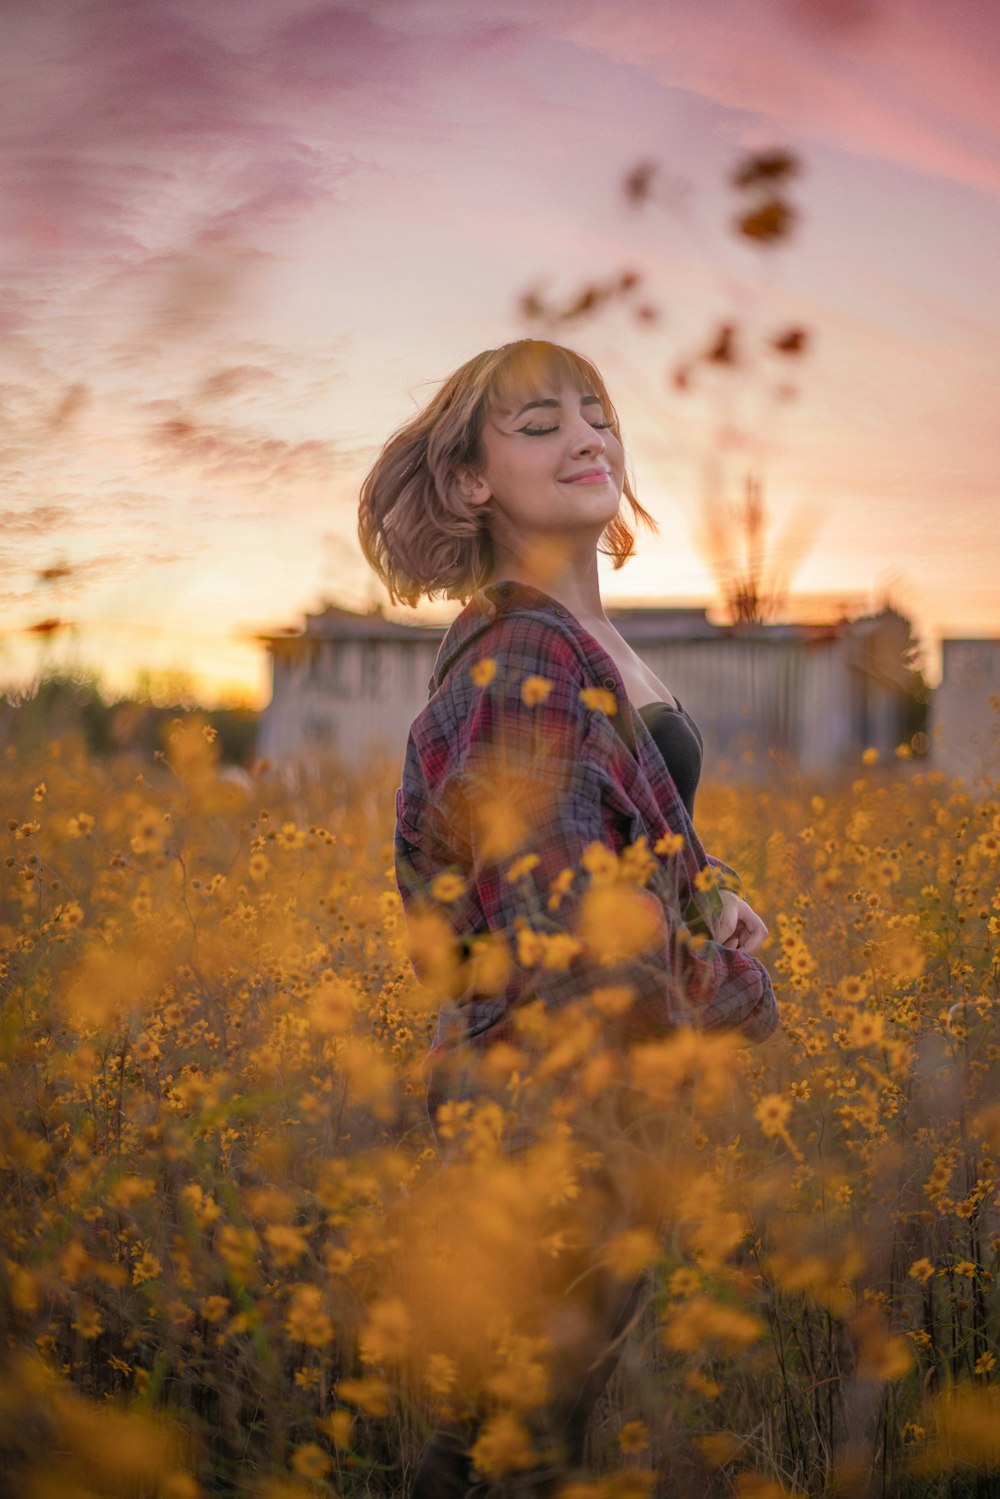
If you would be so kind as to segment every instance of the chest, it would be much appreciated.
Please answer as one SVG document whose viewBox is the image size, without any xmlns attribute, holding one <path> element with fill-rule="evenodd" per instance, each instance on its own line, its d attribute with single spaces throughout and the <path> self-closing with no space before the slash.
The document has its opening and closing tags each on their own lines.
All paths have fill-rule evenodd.
<svg viewBox="0 0 1000 1499">
<path fill-rule="evenodd" d="M 651 702 L 665 702 L 671 707 L 676 707 L 676 700 L 666 686 L 639 657 L 617 632 L 594 634 L 594 637 L 613 660 L 621 676 L 628 696 L 635 707 L 639 708 Z"/>
</svg>

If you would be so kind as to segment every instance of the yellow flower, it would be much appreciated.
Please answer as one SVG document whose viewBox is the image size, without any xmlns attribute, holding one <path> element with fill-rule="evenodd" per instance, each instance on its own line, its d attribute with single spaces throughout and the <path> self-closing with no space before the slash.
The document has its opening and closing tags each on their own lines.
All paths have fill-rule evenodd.
<svg viewBox="0 0 1000 1499">
<path fill-rule="evenodd" d="M 549 1380 L 546 1368 L 540 1362 L 522 1356 L 495 1371 L 486 1381 L 486 1389 L 494 1399 L 522 1412 L 531 1411 L 544 1405 L 550 1394 Z"/>
<path fill-rule="evenodd" d="M 539 856 L 533 853 L 529 853 L 516 860 L 507 871 L 506 878 L 508 882 L 514 883 L 533 870 L 540 862 Z"/>
<path fill-rule="evenodd" d="M 307 1443 L 295 1449 L 291 1460 L 291 1464 L 296 1473 L 309 1480 L 321 1481 L 329 1471 L 331 1464 L 327 1455 L 317 1443 Z"/>
<path fill-rule="evenodd" d="M 522 700 L 526 706 L 531 707 L 544 702 L 550 693 L 552 684 L 549 680 L 537 675 L 533 675 L 526 678 L 522 684 L 521 693 Z"/>
<path fill-rule="evenodd" d="M 342 1276 L 347 1275 L 354 1263 L 355 1257 L 349 1249 L 335 1245 L 328 1245 L 324 1253 L 324 1261 L 327 1269 L 333 1276 Z"/>
<path fill-rule="evenodd" d="M 721 1431 L 700 1435 L 694 1439 L 696 1446 L 710 1465 L 718 1468 L 731 1461 L 740 1453 L 742 1444 L 733 1432 Z"/>
<path fill-rule="evenodd" d="M 485 1422 L 471 1451 L 473 1463 L 479 1471 L 489 1476 L 502 1476 L 506 1473 L 531 1467 L 535 1462 L 536 1456 L 528 1433 L 522 1422 L 510 1412 L 500 1411 Z"/>
<path fill-rule="evenodd" d="M 876 861 L 870 866 L 870 872 L 873 883 L 883 889 L 887 889 L 900 880 L 900 866 L 898 860 L 887 857 Z"/>
<path fill-rule="evenodd" d="M 649 1432 L 645 1423 L 640 1420 L 634 1420 L 625 1424 L 620 1430 L 618 1439 L 621 1452 L 627 1456 L 636 1456 L 649 1449 L 650 1442 Z"/>
<path fill-rule="evenodd" d="M 716 1381 L 710 1378 L 697 1369 L 690 1369 L 685 1372 L 684 1382 L 687 1387 L 695 1392 L 704 1396 L 709 1399 L 716 1399 L 722 1392 L 722 1386 Z"/>
<path fill-rule="evenodd" d="M 604 987 L 593 990 L 589 996 L 590 1002 L 596 1010 L 608 1019 L 625 1013 L 634 1002 L 635 996 L 631 987 L 623 985 Z"/>
<path fill-rule="evenodd" d="M 443 1353 L 431 1353 L 428 1358 L 425 1368 L 424 1384 L 431 1393 L 438 1396 L 445 1396 L 454 1388 L 457 1378 L 457 1366 L 454 1359 Z"/>
<path fill-rule="evenodd" d="M 883 944 L 882 955 L 888 972 L 897 979 L 909 981 L 920 977 L 925 967 L 925 957 L 919 946 L 902 932 L 898 931 L 891 934 L 889 939 Z"/>
<path fill-rule="evenodd" d="M 990 1352 L 986 1352 L 978 1358 L 974 1367 L 974 1372 L 978 1375 L 984 1375 L 992 1372 L 996 1365 L 996 1358 L 994 1354 Z"/>
<path fill-rule="evenodd" d="M 930 1260 L 925 1257 L 917 1260 L 909 1268 L 908 1276 L 922 1283 L 926 1283 L 934 1274 L 934 1267 Z"/>
<path fill-rule="evenodd" d="M 857 1373 L 860 1378 L 892 1383 L 902 1380 L 914 1366 L 915 1360 L 911 1345 L 900 1336 L 878 1328 L 872 1330 L 864 1340 L 857 1356 Z"/>
<path fill-rule="evenodd" d="M 483 657 L 470 668 L 470 676 L 477 687 L 485 688 L 493 681 L 496 671 L 496 660 L 489 657 Z"/>
<path fill-rule="evenodd" d="M 227 1315 L 230 1304 L 228 1297 L 220 1295 L 210 1295 L 202 1298 L 199 1304 L 199 1312 L 203 1319 L 210 1324 L 214 1324 L 220 1321 Z"/>
<path fill-rule="evenodd" d="M 714 1344 L 722 1354 L 733 1354 L 743 1351 L 760 1337 L 764 1329 L 756 1317 L 739 1307 L 717 1303 L 706 1296 L 697 1296 L 692 1299 L 675 1304 L 669 1312 L 663 1332 L 663 1339 L 667 1347 L 678 1352 L 702 1351 L 706 1343 Z"/>
<path fill-rule="evenodd" d="M 435 899 L 447 903 L 455 901 L 465 893 L 466 883 L 460 876 L 454 873 L 446 872 L 436 877 L 433 882 L 431 888 L 432 895 Z"/>
<path fill-rule="evenodd" d="M 356 1406 L 367 1415 L 380 1419 L 388 1416 L 392 1408 L 392 1392 L 390 1386 L 384 1380 L 374 1377 L 341 1380 L 337 1384 L 336 1389 L 338 1397 Z"/>
<path fill-rule="evenodd" d="M 682 1267 L 672 1273 L 668 1281 L 668 1288 L 671 1295 L 682 1298 L 692 1296 L 699 1288 L 701 1284 L 701 1278 L 698 1272 L 692 1268 Z"/>
<path fill-rule="evenodd" d="M 861 758 L 863 764 L 867 766 L 872 766 L 878 763 L 880 757 L 878 749 L 873 747 L 868 747 L 863 752 Z"/>
<path fill-rule="evenodd" d="M 305 1283 L 294 1287 L 284 1321 L 285 1330 L 290 1339 L 313 1347 L 322 1348 L 334 1340 L 334 1327 L 326 1309 L 325 1298 L 321 1288 L 313 1284 Z"/>
<path fill-rule="evenodd" d="M 100 1336 L 104 1329 L 100 1311 L 92 1305 L 86 1305 L 81 1307 L 71 1325 L 85 1340 L 93 1340 Z"/>
<path fill-rule="evenodd" d="M 575 876 L 573 869 L 568 867 L 561 870 L 550 884 L 547 905 L 547 909 L 558 909 L 563 897 L 571 887 Z"/>
<path fill-rule="evenodd" d="M 469 980 L 478 992 L 485 994 L 496 994 L 502 991 L 510 977 L 511 957 L 501 935 L 485 934 L 473 943 L 469 959 Z"/>
<path fill-rule="evenodd" d="M 659 838 L 654 845 L 654 853 L 665 856 L 672 856 L 677 854 L 684 845 L 684 838 L 682 834 L 668 832 Z"/>
<path fill-rule="evenodd" d="M 271 1224 L 264 1229 L 264 1237 L 270 1249 L 276 1266 L 281 1269 L 288 1268 L 296 1263 L 307 1251 L 306 1231 L 289 1225 Z"/>
<path fill-rule="evenodd" d="M 784 1134 L 792 1107 L 790 1100 L 779 1094 L 771 1093 L 762 1097 L 755 1107 L 754 1113 L 764 1135 L 770 1137 Z"/>
<path fill-rule="evenodd" d="M 472 1103 L 467 1100 L 448 1100 L 439 1105 L 436 1112 L 436 1126 L 438 1134 L 445 1140 L 454 1139 L 459 1130 L 467 1124 L 472 1112 Z"/>
<path fill-rule="evenodd" d="M 616 1278 L 628 1281 L 634 1279 L 656 1258 L 658 1250 L 656 1240 L 648 1229 L 637 1228 L 623 1231 L 609 1240 L 605 1248 L 605 1259 L 612 1273 Z"/>
<path fill-rule="evenodd" d="M 749 1472 L 738 1475 L 736 1482 L 736 1491 L 737 1499 L 806 1499 L 800 1491 L 787 1489 L 783 1484 L 760 1473 Z"/>
<path fill-rule="evenodd" d="M 657 866 L 648 846 L 648 841 L 645 835 L 641 835 L 636 841 L 623 849 L 619 861 L 619 871 L 621 878 L 644 886 Z"/>
<path fill-rule="evenodd" d="M 543 937 L 542 965 L 546 970 L 565 971 L 571 964 L 573 959 L 583 950 L 581 942 L 567 933 L 555 933 Z"/>
<path fill-rule="evenodd" d="M 309 998 L 308 1015 L 312 1029 L 322 1034 L 344 1035 L 349 1033 L 355 1023 L 356 1012 L 361 1002 L 361 997 L 349 982 L 342 979 L 332 970 L 326 969 L 320 975 L 318 985 Z"/>
<path fill-rule="evenodd" d="M 368 1363 L 397 1361 L 402 1357 L 408 1346 L 411 1333 L 411 1318 L 408 1310 L 402 1301 L 397 1298 L 387 1298 L 376 1302 L 370 1307 L 368 1321 L 360 1334 L 360 1349 L 362 1360 Z"/>
<path fill-rule="evenodd" d="M 883 1019 L 880 1015 L 859 1010 L 852 1018 L 848 1042 L 852 1048 L 860 1048 L 870 1044 L 876 1044 L 882 1041 L 883 1035 Z"/>
<path fill-rule="evenodd" d="M 609 884 L 618 877 L 618 861 L 613 851 L 606 844 L 595 840 L 584 849 L 580 862 L 591 878 L 591 885 Z"/>
<path fill-rule="evenodd" d="M 621 958 L 634 955 L 654 945 L 661 937 L 663 929 L 663 913 L 658 901 L 648 892 L 634 887 L 598 885 L 589 889 L 583 896 L 580 914 L 580 932 L 586 945 L 601 962 L 611 963 Z"/>
<path fill-rule="evenodd" d="M 588 709 L 604 712 L 609 718 L 617 713 L 617 705 L 615 697 L 611 691 L 602 687 L 591 687 L 580 690 L 579 699 Z"/>
<path fill-rule="evenodd" d="M 957 1262 L 953 1267 L 955 1274 L 971 1279 L 975 1277 L 977 1272 L 977 1267 L 973 1262 L 964 1259 Z"/>
<path fill-rule="evenodd" d="M 325 1416 L 317 1421 L 317 1426 L 339 1450 L 348 1448 L 355 1417 L 349 1411 L 341 1409 L 333 1409 Z"/>
<path fill-rule="evenodd" d="M 522 967 L 532 967 L 542 962 L 543 948 L 541 935 L 527 926 L 523 926 L 518 929 L 516 942 L 517 960 Z"/>
<path fill-rule="evenodd" d="M 158 1278 L 162 1273 L 162 1264 L 158 1257 L 147 1249 L 133 1267 L 132 1278 L 135 1285 L 141 1284 L 148 1280 Z"/>
</svg>

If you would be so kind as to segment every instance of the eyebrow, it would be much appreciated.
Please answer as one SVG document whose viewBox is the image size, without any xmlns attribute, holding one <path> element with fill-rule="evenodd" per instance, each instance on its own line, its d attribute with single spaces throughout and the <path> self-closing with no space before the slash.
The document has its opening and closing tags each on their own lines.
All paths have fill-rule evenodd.
<svg viewBox="0 0 1000 1499">
<path fill-rule="evenodd" d="M 540 398 L 528 402 L 517 411 L 512 419 L 516 420 L 526 412 L 532 409 L 543 408 L 560 408 L 561 402 L 555 398 Z M 581 396 L 581 406 L 592 404 L 602 404 L 600 397 L 593 395 Z"/>
</svg>

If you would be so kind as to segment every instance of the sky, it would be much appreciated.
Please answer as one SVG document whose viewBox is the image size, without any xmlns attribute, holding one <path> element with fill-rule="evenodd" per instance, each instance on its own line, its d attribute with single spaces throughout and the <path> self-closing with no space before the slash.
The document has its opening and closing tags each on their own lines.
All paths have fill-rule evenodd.
<svg viewBox="0 0 1000 1499">
<path fill-rule="evenodd" d="M 639 495 L 659 523 L 624 569 L 603 575 L 605 600 L 718 604 L 717 580 L 702 541 L 708 505 L 735 505 L 752 474 L 767 503 L 773 572 L 790 587 L 787 618 L 896 606 L 913 619 L 933 681 L 941 638 L 1000 634 L 996 516 L 1000 510 L 1000 10 L 985 0 L 560 0 L 373 0 L 369 4 L 274 0 L 8 0 L 0 9 L 0 448 L 0 684 L 22 682 L 51 664 L 98 670 L 111 689 L 184 678 L 205 701 L 267 701 L 270 668 L 258 635 L 298 624 L 327 600 L 362 609 L 385 599 L 356 541 L 357 487 L 382 443 L 465 358 L 517 336 L 551 335 L 595 359 L 614 397 Z M 749 152 L 787 149 L 801 165 L 786 192 L 797 216 L 787 241 L 766 248 L 733 231 L 741 198 L 730 177 Z M 527 292 L 556 307 L 628 270 L 640 277 L 636 295 L 552 329 L 524 316 Z M 738 325 L 742 361 L 733 369 L 698 362 L 726 321 Z M 803 356 L 777 355 L 768 342 L 789 327 L 807 330 Z M 648 200 L 632 202 L 622 184 L 641 162 L 650 165 Z M 458 606 L 438 606 L 415 617 L 443 620 Z M 672 378 L 682 364 L 694 369 L 687 390 Z"/>
</svg>

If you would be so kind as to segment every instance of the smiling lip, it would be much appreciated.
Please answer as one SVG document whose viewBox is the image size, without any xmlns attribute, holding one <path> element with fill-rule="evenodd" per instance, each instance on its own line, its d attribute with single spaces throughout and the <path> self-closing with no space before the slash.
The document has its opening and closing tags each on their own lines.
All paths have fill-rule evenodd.
<svg viewBox="0 0 1000 1499">
<path fill-rule="evenodd" d="M 602 469 L 596 469 L 587 471 L 569 478 L 563 482 L 570 483 L 593 482 L 605 480 L 610 478 L 609 471 Z"/>
</svg>

